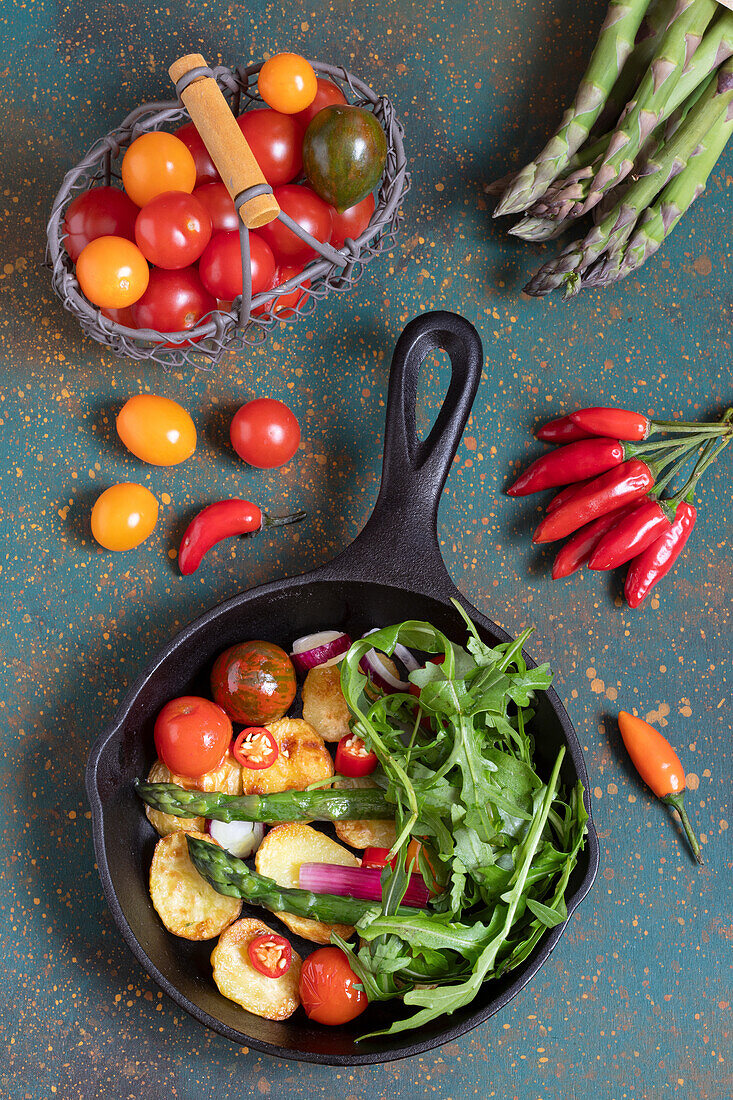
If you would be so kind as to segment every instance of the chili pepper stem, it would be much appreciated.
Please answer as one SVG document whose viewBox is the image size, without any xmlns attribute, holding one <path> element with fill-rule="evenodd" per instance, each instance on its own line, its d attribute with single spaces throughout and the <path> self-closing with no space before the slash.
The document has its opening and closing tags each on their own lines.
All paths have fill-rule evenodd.
<svg viewBox="0 0 733 1100">
<path fill-rule="evenodd" d="M 665 796 L 661 799 L 665 804 L 673 807 L 678 813 L 683 827 L 690 845 L 698 864 L 703 865 L 703 860 L 699 843 L 693 830 L 686 810 L 684 806 L 684 791 L 673 792 Z"/>
<path fill-rule="evenodd" d="M 271 516 L 264 512 L 262 514 L 262 529 L 268 529 L 272 527 L 291 524 L 302 521 L 306 516 L 306 511 L 299 511 L 289 515 L 275 517 Z"/>
<path fill-rule="evenodd" d="M 714 444 L 711 442 L 707 444 L 685 484 L 673 498 L 670 503 L 675 505 L 688 497 L 692 499 L 697 483 L 707 468 L 711 465 L 730 442 L 730 436 Z"/>
</svg>

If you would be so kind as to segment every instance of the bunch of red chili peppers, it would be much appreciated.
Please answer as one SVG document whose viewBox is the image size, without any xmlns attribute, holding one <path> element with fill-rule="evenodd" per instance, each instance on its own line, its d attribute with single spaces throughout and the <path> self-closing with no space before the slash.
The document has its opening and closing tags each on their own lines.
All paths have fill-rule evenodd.
<svg viewBox="0 0 733 1100">
<path fill-rule="evenodd" d="M 520 496 L 566 485 L 548 504 L 547 513 L 532 537 L 537 544 L 569 537 L 554 560 L 552 578 L 566 577 L 586 564 L 592 569 L 609 570 L 630 563 L 624 589 L 628 606 L 638 608 L 652 589 L 672 568 L 694 529 L 697 514 L 693 501 L 695 488 L 702 474 L 733 438 L 732 408 L 717 422 L 657 421 L 625 409 L 596 407 L 583 409 L 545 424 L 536 434 L 540 440 L 563 445 L 531 464 L 507 490 L 510 496 Z M 661 495 L 695 454 L 698 460 L 681 489 L 668 499 Z M 648 443 L 653 433 L 674 437 Z"/>
</svg>

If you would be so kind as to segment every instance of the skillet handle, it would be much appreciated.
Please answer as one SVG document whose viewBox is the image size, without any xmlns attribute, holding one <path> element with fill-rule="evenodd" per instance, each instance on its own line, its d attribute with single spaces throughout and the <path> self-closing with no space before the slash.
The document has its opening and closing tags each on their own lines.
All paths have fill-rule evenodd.
<svg viewBox="0 0 733 1100">
<path fill-rule="evenodd" d="M 407 325 L 397 343 L 392 359 L 387 403 L 383 467 L 379 494 L 373 513 L 354 542 L 325 569 L 331 577 L 374 581 L 427 592 L 455 590 L 438 548 L 437 519 L 441 494 L 462 436 L 481 378 L 484 351 L 477 330 L 464 318 L 451 312 L 437 311 L 420 315 Z M 416 423 L 416 399 L 420 371 L 429 353 L 437 348 L 449 353 L 452 371 L 448 392 L 428 437 L 423 442 L 418 437 Z"/>
</svg>

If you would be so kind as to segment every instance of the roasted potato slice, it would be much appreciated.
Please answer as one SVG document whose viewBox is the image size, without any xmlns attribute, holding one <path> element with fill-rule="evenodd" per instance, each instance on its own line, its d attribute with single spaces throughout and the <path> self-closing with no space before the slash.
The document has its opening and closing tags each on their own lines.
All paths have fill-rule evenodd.
<svg viewBox="0 0 733 1100">
<path fill-rule="evenodd" d="M 259 769 L 241 768 L 242 790 L 243 795 L 275 793 L 290 790 L 302 790 L 315 781 L 331 777 L 334 772 L 332 759 L 323 740 L 309 724 L 301 719 L 282 718 L 266 726 L 278 744 L 279 754 L 277 760 L 269 768 Z"/>
<path fill-rule="evenodd" d="M 247 951 L 248 945 L 255 937 L 273 930 L 259 920 L 243 918 L 228 927 L 222 934 L 211 955 L 214 981 L 222 995 L 235 1002 L 251 1013 L 270 1020 L 285 1020 L 294 1013 L 300 1003 L 298 990 L 301 967 L 301 957 L 293 949 L 291 966 L 283 977 L 271 978 L 259 973 L 252 964 Z"/>
<path fill-rule="evenodd" d="M 306 676 L 302 689 L 303 715 L 304 720 L 310 723 L 323 739 L 328 742 L 336 742 L 350 733 L 350 713 L 340 686 L 340 664 L 320 666 L 310 669 Z"/>
<path fill-rule="evenodd" d="M 265 837 L 256 855 L 255 862 L 257 872 L 273 879 L 282 887 L 298 887 L 300 865 L 304 863 L 326 863 L 353 867 L 361 865 L 359 859 L 332 839 L 308 825 L 295 823 L 276 826 Z M 324 923 L 284 912 L 276 912 L 276 916 L 292 931 L 304 938 L 320 944 L 329 944 L 332 929 L 347 940 L 355 931 L 353 926 Z"/>
<path fill-rule="evenodd" d="M 205 817 L 180 817 L 164 813 L 154 809 L 146 804 L 145 809 L 146 816 L 160 836 L 166 836 L 172 833 L 181 832 L 203 832 L 205 828 Z M 172 783 L 173 779 L 170 771 L 160 760 L 156 760 L 152 766 L 147 778 L 150 783 Z"/>
<path fill-rule="evenodd" d="M 372 820 L 347 820 L 334 822 L 334 827 L 337 835 L 341 841 L 355 848 L 363 849 L 369 847 L 391 848 L 396 838 L 396 832 L 394 820 L 390 819 L 376 819 Z M 355 778 L 339 777 L 332 786 L 343 789 L 373 788 L 377 785 L 369 777 Z"/>
<path fill-rule="evenodd" d="M 208 940 L 218 935 L 240 915 L 242 904 L 241 900 L 219 894 L 198 872 L 190 859 L 185 832 L 176 832 L 161 838 L 156 845 L 150 870 L 150 894 L 153 905 L 168 931 L 182 938 L 197 941 Z M 200 832 L 191 832 L 192 836 L 211 842 L 212 838 Z"/>
<path fill-rule="evenodd" d="M 242 787 L 241 766 L 229 751 L 217 768 L 194 778 L 172 773 L 170 781 L 184 788 L 199 790 L 205 792 L 219 791 L 229 795 L 242 795 Z"/>
</svg>

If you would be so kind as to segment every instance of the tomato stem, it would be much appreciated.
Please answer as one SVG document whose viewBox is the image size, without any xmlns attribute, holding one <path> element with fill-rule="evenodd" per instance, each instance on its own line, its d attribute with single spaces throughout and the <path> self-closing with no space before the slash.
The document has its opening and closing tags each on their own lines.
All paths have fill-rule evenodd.
<svg viewBox="0 0 733 1100">
<path fill-rule="evenodd" d="M 684 791 L 670 793 L 663 797 L 662 801 L 676 809 L 679 815 L 688 840 L 697 861 L 700 865 L 704 864 L 699 843 L 693 830 L 686 810 L 684 806 Z"/>
</svg>

